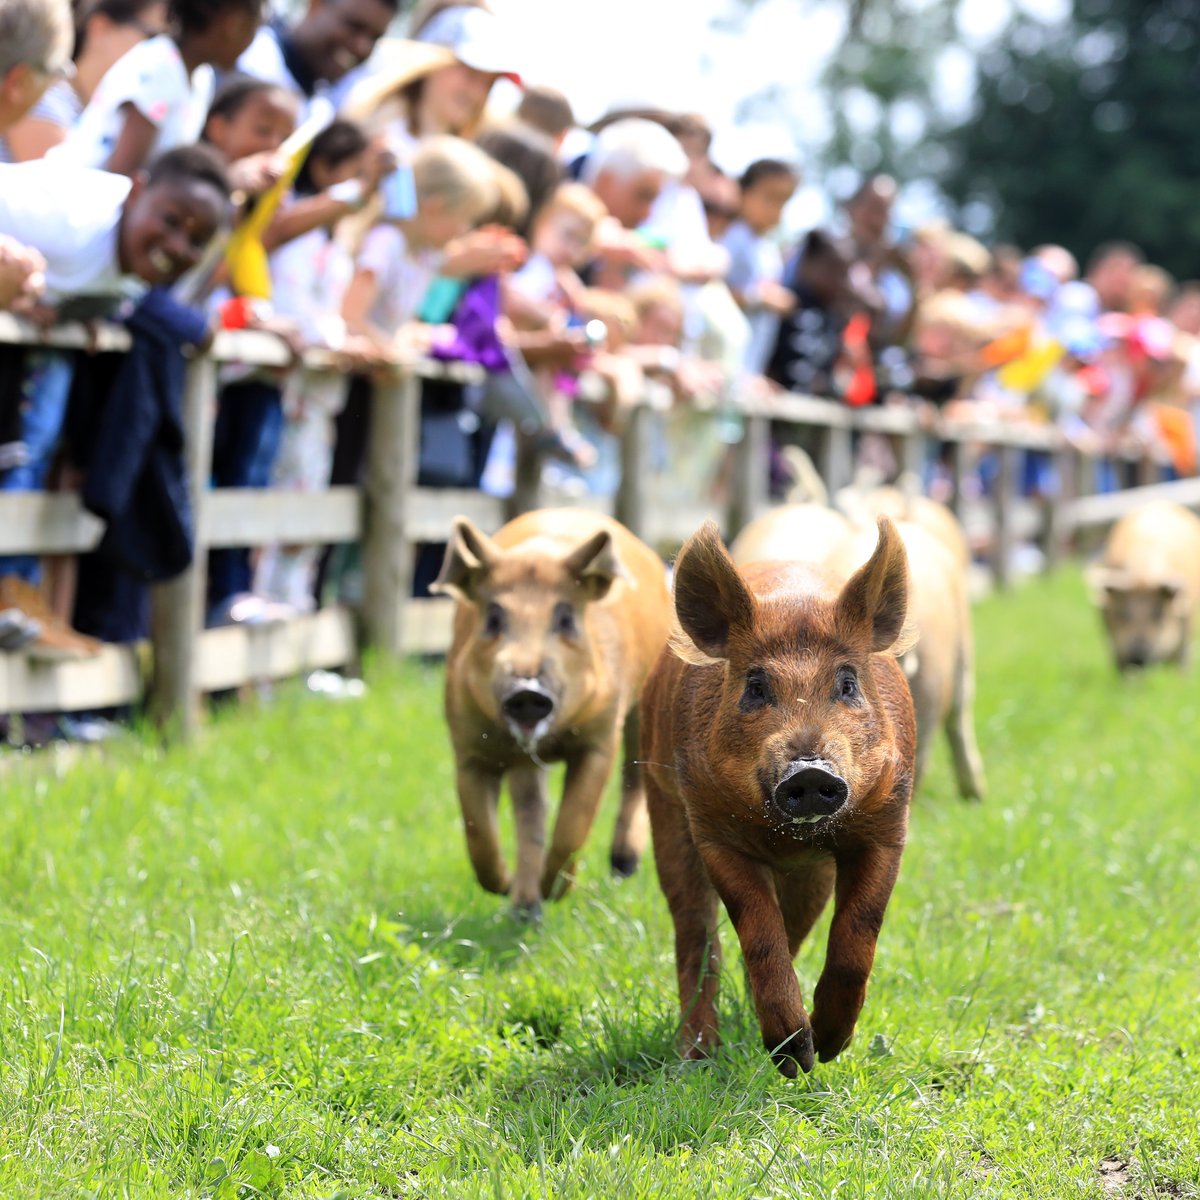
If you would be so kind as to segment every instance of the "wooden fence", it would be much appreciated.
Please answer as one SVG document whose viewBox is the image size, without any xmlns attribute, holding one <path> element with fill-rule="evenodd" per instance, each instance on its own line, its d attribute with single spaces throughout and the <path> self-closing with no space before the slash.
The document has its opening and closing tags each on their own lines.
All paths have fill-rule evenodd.
<svg viewBox="0 0 1200 1200">
<path fill-rule="evenodd" d="M 219 334 L 212 351 L 189 364 L 183 408 L 196 528 L 194 566 L 152 592 L 152 634 L 147 647 L 106 646 L 97 657 L 62 663 L 41 661 L 24 652 L 0 653 L 0 713 L 85 710 L 144 701 L 158 726 L 186 739 L 196 731 L 204 693 L 351 663 L 366 646 L 385 657 L 444 650 L 449 638 L 450 602 L 410 599 L 413 545 L 443 540 L 453 515 L 463 512 L 484 529 L 495 530 L 514 509 L 538 504 L 536 474 L 519 476 L 516 500 L 507 504 L 480 492 L 416 487 L 421 380 L 479 378 L 475 368 L 418 361 L 397 364 L 377 377 L 363 488 L 335 487 L 320 493 L 208 488 L 218 366 L 224 361 L 283 368 L 290 361 L 282 345 L 267 335 L 239 332 Z M 739 407 L 740 437 L 717 452 L 722 464 L 720 487 L 709 480 L 686 497 L 668 486 L 697 441 L 679 443 L 663 458 L 663 411 L 647 401 L 633 409 L 621 440 L 620 482 L 613 497 L 579 500 L 606 507 L 647 540 L 668 552 L 711 515 L 731 534 L 769 505 L 766 466 L 770 423 L 775 420 L 818 432 L 817 465 L 831 493 L 852 480 L 854 435 L 873 431 L 893 438 L 902 466 L 918 478 L 935 443 L 953 468 L 953 504 L 974 543 L 985 546 L 996 586 L 1008 586 L 1015 541 L 1037 537 L 1050 567 L 1069 549 L 1076 530 L 1109 522 L 1144 498 L 1163 495 L 1200 508 L 1200 479 L 1152 485 L 1112 494 L 1088 495 L 1094 462 L 1046 426 L 928 422 L 908 407 L 855 409 L 808 397 L 787 396 Z M 337 606 L 266 626 L 204 629 L 204 569 L 208 548 L 271 544 L 322 544 L 361 542 L 364 592 L 359 614 Z M 94 548 L 103 529 L 71 493 L 0 493 L 0 554 L 77 554 Z M 46 333 L 0 314 L 0 342 L 116 351 L 128 344 L 121 329 L 64 327 Z M 1053 456 L 1063 489 L 1055 501 L 1025 502 L 1018 486 L 1020 455 L 1032 449 Z M 973 499 L 964 484 L 981 449 L 996 455 L 995 482 L 987 499 Z M 304 360 L 310 369 L 340 370 L 331 357 L 314 354 Z M 1159 475 L 1158 464 L 1146 461 L 1135 466 L 1147 482 Z M 711 425 L 722 413 L 688 417 Z"/>
</svg>

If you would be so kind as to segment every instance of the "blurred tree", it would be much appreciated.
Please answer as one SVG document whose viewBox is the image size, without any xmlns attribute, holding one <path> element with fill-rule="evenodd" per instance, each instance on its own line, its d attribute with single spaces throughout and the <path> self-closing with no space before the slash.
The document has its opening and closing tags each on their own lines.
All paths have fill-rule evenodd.
<svg viewBox="0 0 1200 1200">
<path fill-rule="evenodd" d="M 1178 277 L 1200 277 L 1200 5 L 1194 0 L 1074 0 L 1067 20 L 1051 26 L 1018 15 L 994 44 L 979 54 L 976 113 L 955 128 L 939 130 L 937 137 L 950 157 L 940 182 L 970 228 L 1027 247 L 1049 241 L 1061 242 L 1084 259 L 1098 243 L 1115 238 L 1132 241 Z"/>
</svg>

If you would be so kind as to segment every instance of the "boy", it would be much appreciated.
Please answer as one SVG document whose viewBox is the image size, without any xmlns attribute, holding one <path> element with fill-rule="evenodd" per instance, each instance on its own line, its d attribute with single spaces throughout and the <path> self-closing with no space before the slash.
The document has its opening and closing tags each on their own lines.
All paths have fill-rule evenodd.
<svg viewBox="0 0 1200 1200">
<path fill-rule="evenodd" d="M 196 264 L 209 241 L 230 216 L 229 178 L 218 156 L 207 147 L 191 146 L 172 150 L 134 178 L 47 160 L 0 166 L 0 235 L 8 235 L 38 251 L 46 259 L 44 301 L 55 308 L 77 311 L 90 307 L 92 317 L 116 308 L 122 298 L 141 293 L 148 286 L 170 285 Z"/>
<path fill-rule="evenodd" d="M 46 261 L 44 299 L 61 316 L 98 317 L 153 288 L 172 284 L 198 262 L 205 247 L 230 214 L 229 184 L 223 165 L 211 149 L 192 146 L 168 152 L 136 179 L 44 160 L 0 167 L 0 235 L 9 235 L 39 251 Z M 29 359 L 25 402 L 19 417 L 22 454 L 17 464 L 0 476 L 0 491 L 41 491 L 61 435 L 71 377 L 71 359 L 57 352 L 40 352 Z M 32 557 L 0 558 L 0 577 L 13 574 L 29 584 L 38 581 L 38 562 Z M 47 386 L 46 374 L 54 373 L 54 386 Z"/>
<path fill-rule="evenodd" d="M 739 179 L 741 196 L 740 216 L 720 241 L 730 255 L 731 265 L 725 281 L 750 322 L 752 334 L 746 357 L 746 368 L 757 375 L 764 371 L 778 328 L 780 318 L 790 313 L 795 305 L 795 297 L 782 283 L 783 263 L 781 254 L 771 235 L 779 225 L 783 210 L 794 194 L 799 182 L 795 170 L 783 161 L 764 158 L 751 164 Z"/>
</svg>

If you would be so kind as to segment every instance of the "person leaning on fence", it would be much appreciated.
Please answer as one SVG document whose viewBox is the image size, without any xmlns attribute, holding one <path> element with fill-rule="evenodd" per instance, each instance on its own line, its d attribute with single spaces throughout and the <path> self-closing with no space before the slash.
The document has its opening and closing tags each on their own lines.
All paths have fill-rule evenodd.
<svg viewBox="0 0 1200 1200">
<path fill-rule="evenodd" d="M 196 146 L 168 152 L 136 179 L 50 160 L 0 167 L 0 231 L 32 245 L 45 257 L 46 302 L 97 316 L 143 295 L 149 288 L 170 286 L 195 264 L 228 214 L 228 183 L 222 166 L 212 153 Z M 20 414 L 21 460 L 0 476 L 0 489 L 12 491 L 42 490 L 61 439 L 67 407 L 67 385 L 31 393 Z M 39 578 L 38 560 L 28 557 L 0 559 L 0 573 L 32 586 Z M 52 630 L 61 629 L 31 592 L 18 586 L 23 606 L 34 608 Z M 59 638 L 63 649 L 71 650 L 70 638 Z"/>
<path fill-rule="evenodd" d="M 229 71 L 255 35 L 262 18 L 264 0 L 171 0 L 169 11 L 171 33 L 153 37 L 135 46 L 106 73 L 74 128 L 49 155 L 78 164 L 130 175 L 157 156 L 177 146 L 192 144 L 199 138 L 214 92 L 214 67 Z"/>
<path fill-rule="evenodd" d="M 348 332 L 371 340 L 385 357 L 407 358 L 429 346 L 431 332 L 417 323 L 418 311 L 427 288 L 442 268 L 445 246 L 463 236 L 497 207 L 499 193 L 493 161 L 477 147 L 456 137 L 433 137 L 421 142 L 412 161 L 417 210 L 411 216 L 384 220 L 369 230 L 356 254 L 355 269 L 342 309 Z M 352 378 L 345 406 L 339 416 L 331 482 L 336 485 L 357 485 L 365 458 L 372 380 L 361 374 Z M 461 445 L 451 425 L 457 426 L 457 403 L 448 421 L 439 412 L 422 423 L 421 460 L 426 472 L 459 471 L 473 459 Z M 324 585 L 324 569 L 317 588 Z"/>
<path fill-rule="evenodd" d="M 72 32 L 70 9 L 65 0 L 0 0 L 0 138 L 36 104 L 50 84 L 69 73 Z M 35 249 L 0 232 L 0 310 L 11 308 L 15 303 L 32 300 L 41 284 L 41 260 Z M 13 415 L 4 411 L 8 406 L 0 400 L 0 444 Z M 6 148 L 0 139 L 0 163 L 7 160 Z"/>
<path fill-rule="evenodd" d="M 53 83 L 27 116 L 9 130 L 6 136 L 13 161 L 29 161 L 40 158 L 63 141 L 78 120 L 102 79 L 116 62 L 141 42 L 167 32 L 167 0 L 95 0 L 76 23 L 73 75 Z"/>
</svg>

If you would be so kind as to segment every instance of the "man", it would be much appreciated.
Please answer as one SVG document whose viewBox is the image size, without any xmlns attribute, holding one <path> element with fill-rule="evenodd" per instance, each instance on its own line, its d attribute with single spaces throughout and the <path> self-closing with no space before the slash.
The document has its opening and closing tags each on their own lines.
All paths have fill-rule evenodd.
<svg viewBox="0 0 1200 1200">
<path fill-rule="evenodd" d="M 241 72 L 278 83 L 297 94 L 307 105 L 320 96 L 337 108 L 362 74 L 360 69 L 399 12 L 402 0 L 310 0 L 304 16 L 290 29 L 278 20 L 263 27 L 238 63 Z"/>
<path fill-rule="evenodd" d="M 72 16 L 67 0 L 0 0 L 0 134 L 4 133 L 30 110 L 53 81 L 66 76 L 72 68 L 70 56 L 73 39 Z M 7 237 L 0 237 L 0 310 L 7 309 L 19 300 L 32 297 L 40 286 L 43 263 L 40 254 Z"/>
<path fill-rule="evenodd" d="M 1127 310 L 1135 271 L 1144 261 L 1144 257 L 1138 248 L 1127 242 L 1114 241 L 1100 245 L 1093 253 L 1088 263 L 1086 281 L 1095 290 L 1100 302 L 1102 312 L 1123 312 Z"/>
</svg>

